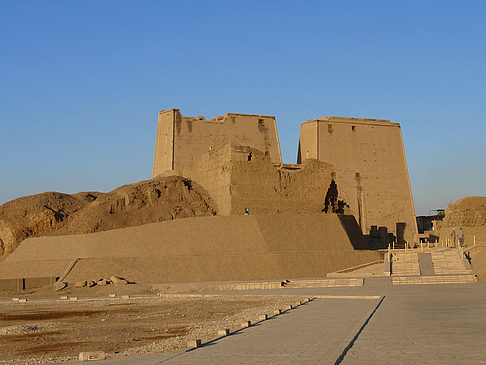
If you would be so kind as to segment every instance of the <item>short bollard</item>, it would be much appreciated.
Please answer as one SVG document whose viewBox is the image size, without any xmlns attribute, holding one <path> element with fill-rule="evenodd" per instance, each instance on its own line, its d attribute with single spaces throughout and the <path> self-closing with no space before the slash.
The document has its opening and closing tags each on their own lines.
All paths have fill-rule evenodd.
<svg viewBox="0 0 486 365">
<path fill-rule="evenodd" d="M 102 351 L 93 351 L 91 352 L 83 352 L 79 353 L 79 361 L 85 362 L 86 361 L 91 361 L 104 360 L 106 357 L 105 353 Z"/>
<path fill-rule="evenodd" d="M 241 325 L 242 327 L 247 328 L 245 327 L 250 327 L 251 325 L 251 321 L 244 321 L 246 322 L 242 322 Z"/>
<path fill-rule="evenodd" d="M 218 330 L 218 336 L 229 336 L 230 332 L 230 330 L 226 328 L 224 329 L 222 329 Z"/>
<path fill-rule="evenodd" d="M 267 320 L 268 319 L 268 315 L 266 314 L 261 315 L 259 316 L 259 320 Z"/>
<path fill-rule="evenodd" d="M 194 339 L 196 340 L 191 340 L 187 342 L 187 347 L 190 348 L 197 348 L 201 347 L 201 340 L 199 339 Z"/>
<path fill-rule="evenodd" d="M 274 310 L 274 315 L 280 315 L 282 313 L 281 309 L 278 309 Z"/>
</svg>

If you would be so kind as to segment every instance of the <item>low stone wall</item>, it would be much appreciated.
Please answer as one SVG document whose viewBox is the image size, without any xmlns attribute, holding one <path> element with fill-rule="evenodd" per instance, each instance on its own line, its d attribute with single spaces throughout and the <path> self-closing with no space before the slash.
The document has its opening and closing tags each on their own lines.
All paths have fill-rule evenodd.
<svg viewBox="0 0 486 365">
<path fill-rule="evenodd" d="M 32 277 L 30 278 L 26 278 L 4 279 L 0 279 L 0 290 L 13 290 L 17 291 L 36 288 L 54 284 L 59 277 Z"/>
<path fill-rule="evenodd" d="M 325 277 L 327 273 L 383 258 L 379 252 L 364 249 L 362 237 L 356 234 L 358 229 L 355 220 L 333 214 L 282 214 L 278 215 L 261 215 L 188 218 L 84 235 L 33 238 L 24 241 L 19 248 L 0 265 L 5 264 L 21 266 L 22 262 L 47 259 L 54 257 L 66 263 L 64 270 L 74 258 L 80 259 L 65 279 L 67 281 L 92 280 L 115 275 L 140 283 L 259 280 Z"/>
</svg>

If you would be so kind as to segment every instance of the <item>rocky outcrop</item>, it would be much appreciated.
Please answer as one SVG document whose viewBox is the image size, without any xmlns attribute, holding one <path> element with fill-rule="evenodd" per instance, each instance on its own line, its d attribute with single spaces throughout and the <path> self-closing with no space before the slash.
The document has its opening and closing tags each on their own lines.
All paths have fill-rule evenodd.
<svg viewBox="0 0 486 365">
<path fill-rule="evenodd" d="M 203 188 L 187 179 L 177 176 L 157 178 L 123 186 L 108 193 L 92 192 L 77 193 L 72 195 L 54 192 L 48 192 L 20 198 L 6 203 L 0 206 L 0 258 L 4 258 L 14 250 L 26 237 L 53 235 L 63 235 L 89 233 L 180 218 L 209 215 L 217 209 L 209 195 Z"/>
</svg>

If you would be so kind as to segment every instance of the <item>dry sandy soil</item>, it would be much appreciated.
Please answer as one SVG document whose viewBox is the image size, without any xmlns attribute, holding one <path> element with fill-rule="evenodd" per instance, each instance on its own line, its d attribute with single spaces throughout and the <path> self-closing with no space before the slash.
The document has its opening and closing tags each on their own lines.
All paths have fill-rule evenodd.
<svg viewBox="0 0 486 365">
<path fill-rule="evenodd" d="M 187 179 L 175 176 L 157 178 L 123 186 L 108 193 L 91 192 L 79 193 L 73 195 L 54 192 L 49 192 L 15 199 L 0 206 L 0 259 L 4 258 L 16 248 L 27 237 L 54 235 L 83 234 L 180 218 L 210 215 L 215 209 L 215 205 L 209 195 L 203 188 Z"/>
<path fill-rule="evenodd" d="M 272 314 L 273 310 L 295 302 L 302 298 L 278 296 L 244 296 L 219 295 L 205 298 L 160 298 L 156 297 L 140 299 L 100 299 L 91 301 L 36 303 L 32 302 L 0 304 L 0 364 L 66 362 L 76 359 L 79 352 L 99 350 L 107 352 L 108 357 L 115 357 L 156 352 L 175 352 L 185 349 L 188 340 L 199 338 L 204 342 L 217 337 L 217 331 L 222 328 L 239 329 L 242 322 L 248 320 L 255 322 L 262 313 Z"/>
</svg>

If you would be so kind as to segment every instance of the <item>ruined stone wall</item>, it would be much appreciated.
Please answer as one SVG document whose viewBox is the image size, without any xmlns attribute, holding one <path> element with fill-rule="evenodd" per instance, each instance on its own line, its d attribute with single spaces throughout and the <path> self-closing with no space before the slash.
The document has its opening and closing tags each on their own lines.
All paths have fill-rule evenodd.
<svg viewBox="0 0 486 365">
<path fill-rule="evenodd" d="M 329 164 L 310 159 L 301 166 L 293 165 L 274 165 L 269 157 L 264 153 L 253 148 L 234 145 L 228 145 L 216 151 L 208 151 L 199 162 L 188 168 L 172 172 L 190 179 L 204 187 L 209 193 L 217 205 L 217 212 L 221 215 L 237 215 L 245 213 L 245 208 L 249 208 L 250 214 L 307 213 L 320 213 L 324 207 L 324 200 L 331 183 L 334 167 Z"/>
<path fill-rule="evenodd" d="M 397 233 L 395 227 L 396 222 L 406 222 L 405 239 L 409 242 L 414 242 L 417 238 L 417 229 L 408 173 L 402 139 L 400 125 L 386 120 L 336 117 L 325 117 L 320 119 L 304 122 L 301 126 L 298 161 L 304 161 L 308 158 L 313 158 L 333 164 L 336 170 L 335 180 L 339 189 L 340 198 L 348 203 L 364 233 L 368 232 L 372 225 L 388 227 L 389 232 Z"/>
<path fill-rule="evenodd" d="M 153 175 L 154 177 L 168 170 L 177 170 L 188 167 L 197 162 L 208 151 L 218 149 L 229 143 L 234 143 L 252 147 L 262 151 L 275 163 L 281 163 L 281 155 L 277 132 L 275 117 L 271 116 L 229 113 L 206 121 L 204 117 L 184 117 L 177 108 L 170 110 L 163 110 L 159 112 Z"/>
<path fill-rule="evenodd" d="M 464 197 L 453 203 L 449 204 L 449 208 L 445 212 L 445 217 L 442 222 L 442 226 L 440 230 L 440 240 L 444 242 L 451 237 L 453 227 L 457 231 L 462 227 L 464 234 L 465 246 L 473 245 L 475 241 L 477 245 L 486 245 L 486 197 L 482 196 Z"/>
</svg>

